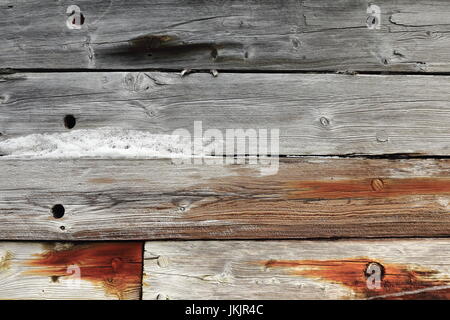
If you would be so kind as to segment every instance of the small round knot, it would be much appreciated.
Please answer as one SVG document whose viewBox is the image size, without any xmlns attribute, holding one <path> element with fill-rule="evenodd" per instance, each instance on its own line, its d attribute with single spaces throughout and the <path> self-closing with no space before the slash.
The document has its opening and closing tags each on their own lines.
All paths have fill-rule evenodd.
<svg viewBox="0 0 450 320">
<path fill-rule="evenodd" d="M 0 95 L 0 104 L 6 103 L 8 99 L 8 96 L 4 95 Z"/>
<path fill-rule="evenodd" d="M 291 40 L 293 48 L 296 49 L 298 49 L 299 48 L 301 44 L 300 40 L 296 38 L 292 38 Z"/>
<path fill-rule="evenodd" d="M 388 141 L 389 139 L 387 133 L 383 131 L 376 133 L 376 140 L 379 142 L 383 143 Z"/>
<path fill-rule="evenodd" d="M 371 182 L 371 187 L 373 191 L 380 191 L 384 189 L 384 183 L 382 179 L 380 179 L 376 178 L 378 179 L 373 179 Z"/>
<path fill-rule="evenodd" d="M 329 119 L 328 119 L 325 117 L 321 117 L 320 120 L 321 125 L 325 127 L 329 126 L 330 122 Z"/>
</svg>

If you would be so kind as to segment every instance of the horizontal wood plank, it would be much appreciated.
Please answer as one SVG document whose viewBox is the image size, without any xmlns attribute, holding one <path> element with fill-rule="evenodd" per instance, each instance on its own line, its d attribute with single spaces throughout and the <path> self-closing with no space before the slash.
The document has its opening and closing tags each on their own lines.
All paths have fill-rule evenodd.
<svg viewBox="0 0 450 320">
<path fill-rule="evenodd" d="M 1 141 L 19 136 L 47 133 L 68 133 L 78 129 L 95 129 L 110 128 L 124 130 L 140 130 L 154 134 L 170 135 L 177 129 L 186 129 L 194 136 L 194 121 L 202 121 L 203 132 L 209 129 L 219 129 L 225 137 L 226 129 L 279 129 L 279 153 L 285 155 L 306 155 L 393 154 L 450 155 L 450 91 L 447 84 L 447 77 L 437 76 L 336 75 L 332 74 L 221 74 L 216 78 L 209 74 L 199 73 L 181 77 L 177 73 L 91 72 L 85 73 L 23 73 L 1 76 L 0 84 L 0 154 L 14 153 Z M 70 132 L 65 126 L 64 119 L 65 115 L 74 115 L 76 122 Z"/>
<path fill-rule="evenodd" d="M 450 235 L 450 160 L 404 160 L 313 158 L 281 159 L 278 165 L 273 158 L 270 168 L 277 170 L 267 171 L 269 164 L 179 164 L 170 159 L 164 160 L 4 160 L 0 161 L 0 240 L 39 240 L 224 239 L 371 237 L 446 236 Z M 58 207 L 53 207 L 59 204 L 65 208 L 64 212 Z"/>
<path fill-rule="evenodd" d="M 140 299 L 143 243 L 130 242 L 88 243 L 16 242 L 0 242 L 0 299 L 74 299 Z"/>
<path fill-rule="evenodd" d="M 450 256 L 448 250 L 450 240 L 423 240 L 369 241 L 228 241 L 148 242 L 145 247 L 143 295 L 144 299 L 328 299 L 450 299 Z"/>
<path fill-rule="evenodd" d="M 450 72 L 448 56 L 450 50 L 448 17 L 450 13 L 450 4 L 445 0 L 420 1 L 408 0 L 391 1 L 380 0 L 375 3 L 380 8 L 380 15 L 367 14 L 373 4 L 366 0 L 281 0 L 277 1 L 229 0 L 212 1 L 142 0 L 122 2 L 106 0 L 92 1 L 88 0 L 70 1 L 35 0 L 25 1 L 5 0 L 0 4 L 0 40 L 2 47 L 0 54 L 0 68 L 81 68 L 98 69 L 121 68 L 171 68 L 291 70 L 340 70 L 381 71 Z M 77 5 L 82 13 L 74 13 L 71 5 Z M 81 28 L 73 29 L 73 22 Z"/>
</svg>

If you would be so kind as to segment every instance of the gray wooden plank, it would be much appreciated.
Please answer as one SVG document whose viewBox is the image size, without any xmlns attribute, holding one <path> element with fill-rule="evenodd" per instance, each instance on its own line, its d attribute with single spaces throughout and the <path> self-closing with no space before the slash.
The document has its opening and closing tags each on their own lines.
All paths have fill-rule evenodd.
<svg viewBox="0 0 450 320">
<path fill-rule="evenodd" d="M 197 73 L 182 77 L 176 73 L 142 72 L 84 72 L 80 73 L 22 73 L 0 76 L 0 140 L 14 139 L 8 142 L 0 142 L 0 154 L 14 154 L 15 150 L 7 147 L 18 136 L 47 133 L 65 133 L 76 138 L 78 129 L 113 129 L 140 130 L 153 134 L 171 135 L 176 129 L 185 128 L 193 135 L 194 121 L 202 121 L 203 130 L 219 129 L 225 137 L 226 129 L 279 129 L 279 153 L 286 155 L 313 155 L 384 154 L 403 153 L 429 155 L 450 155 L 450 149 L 450 91 L 443 76 L 408 76 L 312 74 L 236 74 L 222 73 L 217 77 L 204 73 Z M 70 131 L 64 125 L 64 117 L 69 114 L 76 118 L 76 126 Z M 46 136 L 31 136 L 30 139 L 45 139 Z"/>
<path fill-rule="evenodd" d="M 75 240 L 224 239 L 298 238 L 369 237 L 407 237 L 448 236 L 450 232 L 450 187 L 450 160 L 408 160 L 309 158 L 281 159 L 277 168 L 273 158 L 272 168 L 279 169 L 268 174 L 264 169 L 266 164 L 179 164 L 172 159 L 138 160 L 107 160 L 91 159 L 61 160 L 0 160 L 0 240 Z M 64 206 L 65 212 L 61 215 L 58 204 Z"/>
<path fill-rule="evenodd" d="M 437 72 L 450 71 L 448 56 L 450 45 L 448 40 L 450 5 L 446 0 L 419 1 L 409 0 L 390 1 L 380 0 L 375 3 L 381 10 L 379 30 L 367 28 L 368 7 L 375 4 L 365 0 L 289 0 L 271 1 L 237 0 L 203 1 L 199 0 L 181 1 L 174 0 L 98 1 L 80 0 L 76 2 L 65 0 L 60 1 L 42 0 L 22 1 L 4 0 L 0 6 L 0 40 L 2 47 L 0 54 L 0 68 L 83 68 L 98 69 L 121 68 L 170 68 L 296 70 L 344 70 Z M 75 18 L 67 13 L 68 7 L 75 4 L 79 7 L 84 17 L 84 23 L 80 29 L 70 29 L 65 21 Z"/>
<path fill-rule="evenodd" d="M 145 248 L 143 290 L 143 299 L 321 299 L 448 299 L 450 295 L 450 256 L 448 252 L 449 240 L 424 239 L 420 240 L 376 241 L 203 241 L 147 242 Z"/>
<path fill-rule="evenodd" d="M 139 299 L 141 287 L 142 259 L 143 244 L 130 242 L 89 243 L 15 242 L 0 242 L 0 299 L 60 299 L 106 300 L 111 299 Z"/>
</svg>

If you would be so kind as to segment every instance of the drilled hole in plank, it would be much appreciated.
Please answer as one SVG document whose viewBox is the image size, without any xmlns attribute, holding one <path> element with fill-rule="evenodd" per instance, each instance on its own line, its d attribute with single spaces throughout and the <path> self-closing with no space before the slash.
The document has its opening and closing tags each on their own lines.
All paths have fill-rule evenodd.
<svg viewBox="0 0 450 320">
<path fill-rule="evenodd" d="M 72 115 L 66 115 L 64 118 L 64 125 L 67 129 L 71 129 L 75 127 L 76 123 L 76 118 Z"/>
<path fill-rule="evenodd" d="M 65 210 L 64 206 L 60 204 L 57 204 L 53 206 L 51 210 L 54 218 L 56 219 L 60 219 L 61 218 L 64 216 Z"/>
</svg>

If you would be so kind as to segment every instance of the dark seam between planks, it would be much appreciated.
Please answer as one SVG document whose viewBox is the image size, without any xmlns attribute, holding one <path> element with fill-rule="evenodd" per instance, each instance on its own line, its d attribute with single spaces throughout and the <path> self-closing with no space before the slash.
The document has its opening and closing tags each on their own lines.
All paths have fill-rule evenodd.
<svg viewBox="0 0 450 320">
<path fill-rule="evenodd" d="M 351 75 L 383 75 L 387 76 L 392 75 L 396 76 L 400 75 L 417 76 L 450 76 L 450 72 L 423 72 L 393 71 L 367 71 L 355 69 L 317 70 L 304 70 L 300 69 L 284 70 L 245 69 L 223 69 L 217 68 L 199 69 L 195 68 L 191 69 L 187 66 L 186 68 L 175 69 L 169 68 L 116 68 L 104 69 L 74 68 L 60 69 L 38 68 L 4 68 L 0 69 L 0 74 L 31 73 L 81 73 L 134 72 L 155 72 L 180 73 L 181 71 L 189 69 L 190 73 L 210 73 L 211 70 L 216 70 L 220 73 L 235 74 L 318 74 L 336 74 L 353 76 Z"/>
<path fill-rule="evenodd" d="M 328 237 L 284 238 L 235 238 L 199 238 L 191 239 L 169 238 L 160 238 L 156 239 L 152 238 L 137 238 L 133 240 L 127 239 L 123 240 L 117 239 L 81 240 L 77 239 L 44 240 L 40 239 L 36 240 L 10 239 L 1 239 L 0 242 L 15 243 L 54 243 L 58 242 L 65 243 L 87 244 L 94 243 L 110 243 L 141 242 L 145 244 L 147 242 L 162 242 L 166 241 L 175 242 L 197 242 L 214 241 L 227 242 L 238 241 L 253 242 L 276 241 L 296 241 L 300 242 L 304 241 L 335 242 L 340 241 L 344 242 L 357 241 L 378 241 L 401 240 L 413 241 L 416 240 L 437 240 L 450 239 L 450 235 L 446 234 L 446 235 L 420 236 L 378 236 L 374 237 L 348 236 L 342 237 L 332 236 Z"/>
<path fill-rule="evenodd" d="M 450 159 L 450 155 L 439 155 L 413 154 L 394 153 L 390 154 L 330 154 L 326 155 L 316 154 L 309 154 L 305 155 L 301 154 L 279 155 L 272 157 L 253 155 L 244 155 L 222 156 L 222 158 L 233 158 L 241 160 L 247 158 L 264 158 L 294 159 L 323 158 L 346 159 L 359 159 L 363 160 L 367 159 L 402 160 L 414 159 L 419 160 L 435 159 L 440 160 Z M 156 160 L 170 160 L 170 158 L 126 158 L 121 157 L 115 158 L 92 157 L 64 158 L 55 158 L 51 159 L 45 158 L 28 158 L 12 157 L 10 158 L 5 158 L 6 160 L 23 161 L 48 160 L 52 161 L 79 160 L 110 160 L 108 161 L 127 160 L 149 161 Z M 11 155 L 5 154 L 0 154 L 0 157 L 8 157 Z M 208 156 L 211 158 L 218 158 L 221 156 Z"/>
<path fill-rule="evenodd" d="M 146 240 L 142 240 L 140 241 L 142 250 L 141 251 L 141 263 L 140 280 L 139 295 L 138 300 L 143 300 L 143 295 L 144 291 L 143 286 L 144 288 L 144 276 L 145 268 L 144 264 L 145 258 L 145 244 Z M 121 242 L 120 239 L 119 242 Z"/>
</svg>

